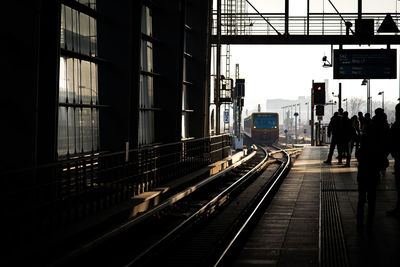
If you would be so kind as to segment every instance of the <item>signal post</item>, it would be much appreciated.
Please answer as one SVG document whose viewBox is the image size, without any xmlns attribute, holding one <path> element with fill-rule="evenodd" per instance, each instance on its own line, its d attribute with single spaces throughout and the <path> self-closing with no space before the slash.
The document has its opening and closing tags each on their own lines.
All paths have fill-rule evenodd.
<svg viewBox="0 0 400 267">
<path fill-rule="evenodd" d="M 315 145 L 314 144 L 314 80 L 312 81 L 311 96 L 311 106 L 310 104 L 311 112 L 311 119 L 309 123 L 310 124 L 311 132 L 311 146 Z"/>
<path fill-rule="evenodd" d="M 314 145 L 314 105 L 316 105 L 316 114 L 318 117 L 318 122 L 316 132 L 316 138 L 315 142 L 316 146 L 321 144 L 321 139 L 320 137 L 321 133 L 320 126 L 322 118 L 324 114 L 324 110 L 325 100 L 326 96 L 325 83 L 320 82 L 315 84 L 313 80 L 312 92 L 311 99 L 312 97 L 311 114 L 311 145 Z"/>
</svg>

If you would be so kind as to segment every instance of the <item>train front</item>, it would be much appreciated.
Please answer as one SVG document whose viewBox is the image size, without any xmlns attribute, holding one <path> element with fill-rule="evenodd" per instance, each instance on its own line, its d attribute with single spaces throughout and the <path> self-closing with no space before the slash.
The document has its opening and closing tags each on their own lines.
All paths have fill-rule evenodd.
<svg viewBox="0 0 400 267">
<path fill-rule="evenodd" d="M 264 113 L 252 113 L 252 131 L 251 136 L 254 142 L 258 144 L 272 144 L 277 142 L 279 138 L 279 113 L 268 113 L 262 112 Z"/>
</svg>

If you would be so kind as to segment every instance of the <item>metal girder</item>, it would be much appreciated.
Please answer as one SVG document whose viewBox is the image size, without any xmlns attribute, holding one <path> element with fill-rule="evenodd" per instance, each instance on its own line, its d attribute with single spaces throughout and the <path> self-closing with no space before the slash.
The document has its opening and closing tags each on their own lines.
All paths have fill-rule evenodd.
<svg viewBox="0 0 400 267">
<path fill-rule="evenodd" d="M 367 45 L 395 45 L 400 44 L 400 35 L 378 35 L 363 37 L 364 36 L 344 35 L 221 35 L 220 40 L 221 44 L 263 44 L 267 45 L 282 44 L 294 45 L 311 44 L 321 44 L 356 45 L 360 44 Z M 211 35 L 211 44 L 217 44 L 217 35 Z"/>
</svg>

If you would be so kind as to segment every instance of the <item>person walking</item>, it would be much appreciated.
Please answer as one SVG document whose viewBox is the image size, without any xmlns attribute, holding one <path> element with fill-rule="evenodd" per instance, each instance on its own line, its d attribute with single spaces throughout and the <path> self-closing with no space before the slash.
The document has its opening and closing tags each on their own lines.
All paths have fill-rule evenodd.
<svg viewBox="0 0 400 267">
<path fill-rule="evenodd" d="M 391 216 L 400 216 L 400 104 L 397 104 L 395 108 L 395 121 L 391 127 L 390 131 L 391 143 L 391 155 L 393 156 L 394 160 L 394 169 L 395 179 L 397 194 L 397 199 L 396 206 L 394 209 L 387 211 L 386 215 Z"/>
<path fill-rule="evenodd" d="M 357 176 L 358 188 L 357 223 L 357 229 L 362 229 L 364 225 L 364 206 L 368 198 L 368 205 L 367 228 L 368 232 L 372 232 L 373 226 L 376 202 L 376 188 L 380 178 L 380 171 L 384 168 L 387 163 L 387 159 L 390 149 L 390 140 L 389 127 L 383 109 L 379 108 L 375 110 L 375 115 L 372 120 L 365 130 L 365 134 L 362 135 L 360 148 L 357 154 L 358 163 L 358 172 Z"/>
<path fill-rule="evenodd" d="M 335 112 L 331 119 L 329 124 L 328 127 L 328 137 L 331 138 L 330 146 L 328 156 L 324 163 L 329 164 L 331 164 L 332 158 L 335 148 L 336 147 L 338 147 L 338 133 L 340 126 L 340 120 L 339 113 L 337 112 Z M 339 147 L 338 149 L 338 154 L 339 152 Z"/>
</svg>

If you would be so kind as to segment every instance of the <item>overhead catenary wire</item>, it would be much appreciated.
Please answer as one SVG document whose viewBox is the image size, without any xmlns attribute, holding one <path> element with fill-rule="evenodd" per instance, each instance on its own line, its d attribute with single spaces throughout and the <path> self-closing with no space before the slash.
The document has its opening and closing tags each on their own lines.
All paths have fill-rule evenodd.
<svg viewBox="0 0 400 267">
<path fill-rule="evenodd" d="M 246 1 L 260 16 L 266 21 L 268 25 L 272 27 L 272 28 L 278 35 L 282 35 L 281 34 L 267 19 L 252 5 L 249 0 L 246 0 Z"/>
</svg>

